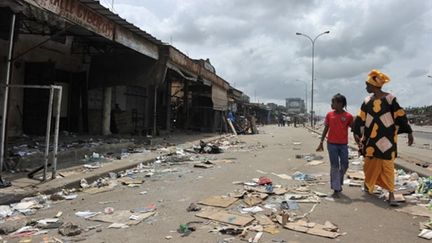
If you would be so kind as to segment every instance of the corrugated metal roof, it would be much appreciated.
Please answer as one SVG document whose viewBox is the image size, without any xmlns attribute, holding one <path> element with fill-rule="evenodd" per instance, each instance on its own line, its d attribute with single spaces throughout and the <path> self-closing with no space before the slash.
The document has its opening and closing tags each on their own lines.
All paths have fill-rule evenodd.
<svg viewBox="0 0 432 243">
<path fill-rule="evenodd" d="M 146 32 L 142 30 L 138 27 L 129 22 L 121 17 L 117 14 L 114 13 L 107 8 L 100 4 L 101 3 L 97 0 L 78 0 L 82 3 L 107 18 L 111 20 L 115 23 L 122 26 L 123 27 L 144 38 L 155 44 L 160 45 L 165 44 L 160 40 L 158 39 Z"/>
</svg>

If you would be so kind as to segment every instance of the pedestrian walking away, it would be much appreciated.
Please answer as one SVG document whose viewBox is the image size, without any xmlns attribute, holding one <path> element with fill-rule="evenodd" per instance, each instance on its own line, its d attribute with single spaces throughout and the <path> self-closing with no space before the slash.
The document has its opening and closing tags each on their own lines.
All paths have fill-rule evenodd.
<svg viewBox="0 0 432 243">
<path fill-rule="evenodd" d="M 394 195 L 394 183 L 395 179 L 394 170 L 394 161 L 397 156 L 397 146 L 398 134 L 408 133 L 408 145 L 411 146 L 414 140 L 410 126 L 404 109 L 400 107 L 395 96 L 386 92 L 382 91 L 383 85 L 389 82 L 391 78 L 377 70 L 372 70 L 369 74 L 366 83 L 366 91 L 372 95 L 365 98 L 359 113 L 355 120 L 353 131 L 358 142 L 359 148 L 364 157 L 365 189 L 368 193 L 372 193 L 377 185 L 384 189 L 388 190 L 389 194 L 388 203 L 392 206 L 399 206 L 395 200 Z"/>
<path fill-rule="evenodd" d="M 353 116 L 345 110 L 347 106 L 347 102 L 345 97 L 339 93 L 332 97 L 331 104 L 332 111 L 328 112 L 325 119 L 325 127 L 321 137 L 320 143 L 317 149 L 317 152 L 324 150 L 323 143 L 328 133 L 327 142 L 327 146 L 330 162 L 330 180 L 331 188 L 334 192 L 332 197 L 339 197 L 339 194 L 342 190 L 344 176 L 348 168 L 348 129 L 353 125 Z"/>
</svg>

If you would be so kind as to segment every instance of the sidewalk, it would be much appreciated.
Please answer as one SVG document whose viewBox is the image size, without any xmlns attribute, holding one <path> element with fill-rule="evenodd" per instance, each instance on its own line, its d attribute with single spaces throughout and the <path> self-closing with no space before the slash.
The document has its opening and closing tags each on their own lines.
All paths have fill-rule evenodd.
<svg viewBox="0 0 432 243">
<path fill-rule="evenodd" d="M 208 142 L 216 140 L 226 136 L 227 135 L 204 134 L 199 135 L 184 135 L 176 139 L 176 137 L 160 138 L 153 140 L 153 146 L 158 143 L 172 143 L 177 140 L 182 142 L 173 146 L 167 147 L 165 149 L 161 150 L 150 151 L 145 153 L 139 153 L 131 154 L 123 159 L 110 161 L 102 164 L 100 168 L 95 169 L 82 173 L 82 164 L 58 170 L 58 174 L 63 174 L 64 177 L 57 176 L 57 178 L 53 180 L 48 180 L 44 182 L 27 178 L 26 174 L 20 173 L 21 177 L 12 180 L 12 186 L 7 188 L 0 189 L 0 205 L 13 203 L 19 201 L 23 198 L 33 196 L 39 193 L 44 194 L 51 194 L 65 188 L 79 187 L 81 179 L 86 179 L 89 183 L 103 176 L 105 176 L 110 172 L 117 172 L 122 171 L 136 167 L 140 163 L 146 164 L 154 160 L 156 157 L 168 154 L 176 151 L 176 148 L 189 148 L 197 144 L 202 140 Z"/>
<path fill-rule="evenodd" d="M 432 159 L 432 152 L 430 151 L 423 150 L 419 148 L 411 147 L 406 146 L 406 148 L 399 143 L 398 157 L 395 161 L 396 167 L 402 169 L 406 171 L 415 172 L 419 175 L 425 177 L 432 176 L 432 170 L 416 165 L 417 164 L 424 164 L 424 163 L 428 164 Z M 352 137 L 350 137 L 349 146 L 351 150 L 357 150 L 357 146 L 354 141 Z M 323 134 L 321 130 L 315 130 L 308 126 L 306 128 L 310 131 L 319 135 Z M 409 150 L 409 153 L 406 151 Z"/>
</svg>

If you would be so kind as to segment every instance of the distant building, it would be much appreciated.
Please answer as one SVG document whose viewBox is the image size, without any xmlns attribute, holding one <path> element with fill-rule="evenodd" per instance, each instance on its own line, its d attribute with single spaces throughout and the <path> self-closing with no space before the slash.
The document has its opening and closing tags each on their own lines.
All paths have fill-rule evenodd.
<svg viewBox="0 0 432 243">
<path fill-rule="evenodd" d="M 306 109 L 305 108 L 305 102 L 303 99 L 299 98 L 287 98 L 286 101 L 286 107 L 288 114 L 292 115 L 296 115 L 305 113 Z"/>
</svg>

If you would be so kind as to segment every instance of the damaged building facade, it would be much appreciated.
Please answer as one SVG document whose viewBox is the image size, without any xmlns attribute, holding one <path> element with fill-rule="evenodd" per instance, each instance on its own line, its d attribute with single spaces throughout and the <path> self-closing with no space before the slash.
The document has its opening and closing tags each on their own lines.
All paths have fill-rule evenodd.
<svg viewBox="0 0 432 243">
<path fill-rule="evenodd" d="M 108 135 L 112 133 L 144 135 L 157 134 L 161 131 L 175 128 L 214 132 L 222 130 L 226 126 L 224 120 L 228 107 L 229 83 L 217 75 L 214 68 L 208 60 L 193 60 L 174 47 L 166 44 L 131 24 L 93 0 L 8 0 L 1 3 L 0 46 L 0 73 L 3 86 L 8 84 L 6 131 L 6 137 L 20 136 L 24 134 L 33 135 L 45 135 L 49 100 L 49 90 L 12 87 L 14 85 L 36 85 L 45 86 L 54 85 L 62 87 L 62 96 L 60 120 L 60 130 L 79 133 Z M 6 93 L 2 88 L 2 102 Z M 11 46 L 11 57 L 7 54 Z"/>
</svg>

